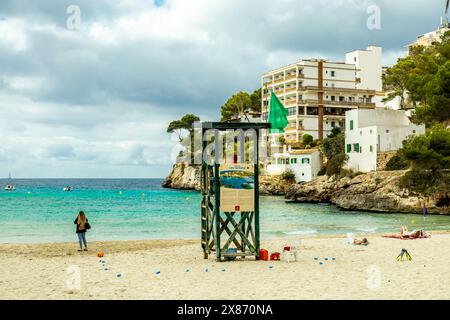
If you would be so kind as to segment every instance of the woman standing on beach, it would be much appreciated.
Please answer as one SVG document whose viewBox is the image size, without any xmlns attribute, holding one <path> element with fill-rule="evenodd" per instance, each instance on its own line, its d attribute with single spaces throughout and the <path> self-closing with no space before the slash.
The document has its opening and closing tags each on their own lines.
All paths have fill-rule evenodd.
<svg viewBox="0 0 450 320">
<path fill-rule="evenodd" d="M 78 251 L 82 251 L 83 249 L 82 247 L 83 243 L 85 248 L 84 251 L 87 251 L 87 243 L 85 235 L 87 230 L 90 229 L 90 224 L 89 226 L 88 220 L 84 212 L 80 211 L 77 216 L 74 222 L 75 225 L 76 223 L 76 234 L 77 232 L 80 248 Z"/>
</svg>

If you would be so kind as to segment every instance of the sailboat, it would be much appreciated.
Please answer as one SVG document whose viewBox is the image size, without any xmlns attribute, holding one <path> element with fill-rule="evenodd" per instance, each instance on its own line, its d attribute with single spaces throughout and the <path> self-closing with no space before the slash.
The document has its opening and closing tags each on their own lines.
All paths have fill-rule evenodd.
<svg viewBox="0 0 450 320">
<path fill-rule="evenodd" d="M 6 190 L 4 191 L 14 191 L 16 190 L 15 186 L 12 182 L 11 173 L 9 175 L 9 179 L 7 184 L 4 189 Z"/>
</svg>

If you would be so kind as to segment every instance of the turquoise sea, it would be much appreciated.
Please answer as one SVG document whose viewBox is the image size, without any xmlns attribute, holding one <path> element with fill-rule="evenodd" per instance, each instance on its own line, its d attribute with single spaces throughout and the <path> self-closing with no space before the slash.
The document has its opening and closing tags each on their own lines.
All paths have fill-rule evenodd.
<svg viewBox="0 0 450 320">
<path fill-rule="evenodd" d="M 13 192 L 0 191 L 0 243 L 71 241 L 76 241 L 75 229 L 73 221 L 80 208 L 86 212 L 92 227 L 88 234 L 88 240 L 167 239 L 200 238 L 200 194 L 193 191 L 179 191 L 161 188 L 162 179 L 16 179 L 15 183 L 17 190 Z M 378 232 L 397 232 L 403 224 L 412 228 L 421 228 L 424 224 L 422 215 L 398 214 L 387 214 L 343 211 L 332 205 L 320 204 L 300 204 L 286 203 L 282 197 L 261 196 L 261 237 L 280 237 L 288 235 L 309 236 L 323 234 L 343 234 L 352 232 L 356 234 Z M 426 220 L 425 228 L 432 230 L 450 229 L 450 216 L 430 216 Z M 75 189 L 71 192 L 62 191 L 65 186 L 71 186 Z M 7 180 L 0 180 L 0 186 L 4 186 Z"/>
</svg>

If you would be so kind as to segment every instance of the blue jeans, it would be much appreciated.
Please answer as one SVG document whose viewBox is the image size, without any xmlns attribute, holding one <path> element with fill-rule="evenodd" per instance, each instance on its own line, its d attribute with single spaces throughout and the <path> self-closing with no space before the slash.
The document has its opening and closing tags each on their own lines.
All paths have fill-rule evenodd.
<svg viewBox="0 0 450 320">
<path fill-rule="evenodd" d="M 77 233 L 80 247 L 81 250 L 82 248 L 82 244 L 84 244 L 85 248 L 87 248 L 87 244 L 85 234 L 85 232 L 81 232 L 83 233 Z"/>
</svg>

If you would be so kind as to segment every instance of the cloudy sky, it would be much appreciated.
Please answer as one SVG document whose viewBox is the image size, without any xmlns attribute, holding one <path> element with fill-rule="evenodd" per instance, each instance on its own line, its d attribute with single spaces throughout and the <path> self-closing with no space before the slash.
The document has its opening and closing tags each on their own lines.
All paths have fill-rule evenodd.
<svg viewBox="0 0 450 320">
<path fill-rule="evenodd" d="M 277 0 L 50 0 L 0 0 L 0 177 L 6 177 L 10 171 L 16 178 L 53 177 L 103 178 L 108 177 L 163 177 L 169 172 L 175 141 L 165 130 L 169 122 L 187 113 L 199 114 L 203 120 L 218 120 L 220 106 L 235 92 L 241 90 L 252 91 L 258 87 L 261 74 L 270 69 L 308 57 L 319 57 L 342 61 L 346 52 L 373 44 L 382 45 L 384 65 L 392 65 L 405 51 L 404 46 L 421 34 L 435 29 L 439 24 L 444 0 Z M 367 7 L 377 4 L 381 11 L 381 29 L 369 30 L 366 24 L 368 18 Z M 71 4 L 80 7 L 81 22 L 78 29 L 72 11 L 66 12 Z"/>
</svg>

